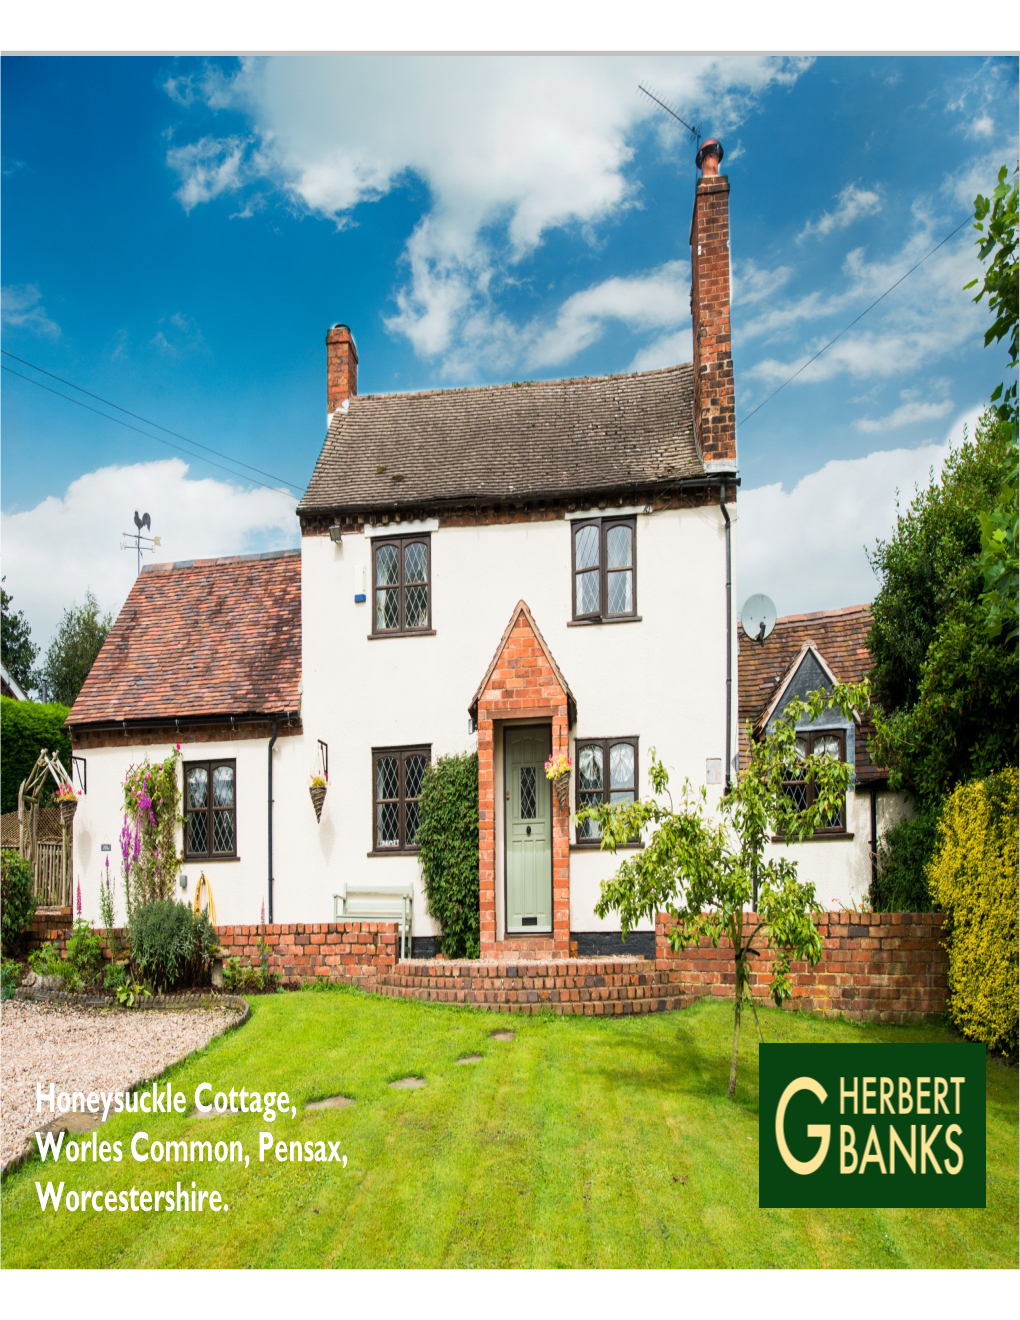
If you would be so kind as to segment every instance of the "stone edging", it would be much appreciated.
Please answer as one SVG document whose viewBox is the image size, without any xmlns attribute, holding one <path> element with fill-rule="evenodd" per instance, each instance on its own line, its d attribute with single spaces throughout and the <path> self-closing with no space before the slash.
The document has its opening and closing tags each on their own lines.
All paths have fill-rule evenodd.
<svg viewBox="0 0 1020 1320">
<path fill-rule="evenodd" d="M 231 995 L 206 995 L 154 996 L 136 1007 L 163 1009 L 204 1007 L 233 1009 L 238 1015 L 211 1039 L 215 1039 L 246 1024 L 251 1015 L 250 1005 L 243 997 Z M 35 991 L 25 990 L 23 994 L 16 990 L 13 997 L 25 1002 L 37 1002 L 78 1003 L 81 1007 L 108 1006 L 111 997 L 79 995 L 63 991 Z M 168 1069 L 184 1062 L 199 1050 L 195 1050 L 168 1065 L 158 1073 L 134 1082 L 129 1086 L 118 1088 L 129 1094 L 146 1089 L 159 1079 Z M 13 1157 L 0 1171 L 0 1181 L 6 1181 L 8 1175 L 27 1161 L 37 1148 L 36 1143 L 30 1140 L 19 1154 Z M 46 1131 L 52 1124 L 46 1124 L 38 1131 Z M 126 1013 L 136 1009 L 125 1009 Z"/>
</svg>

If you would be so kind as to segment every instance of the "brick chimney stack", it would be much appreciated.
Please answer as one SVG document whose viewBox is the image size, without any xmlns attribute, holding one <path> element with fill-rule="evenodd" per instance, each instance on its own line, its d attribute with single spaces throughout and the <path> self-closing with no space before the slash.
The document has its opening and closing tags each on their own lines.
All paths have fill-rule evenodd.
<svg viewBox="0 0 1020 1320">
<path fill-rule="evenodd" d="M 693 332 L 694 400 L 695 433 L 702 457 L 708 471 L 736 471 L 736 444 L 730 316 L 730 252 L 729 247 L 728 178 L 718 172 L 723 155 L 723 145 L 714 138 L 702 143 L 695 160 L 702 173 L 697 182 L 690 237 L 692 278 L 691 305 Z"/>
<path fill-rule="evenodd" d="M 335 324 L 328 332 L 325 339 L 327 350 L 327 409 L 328 421 L 349 399 L 357 395 L 357 375 L 358 355 L 354 339 L 349 327 L 342 324 Z"/>
</svg>

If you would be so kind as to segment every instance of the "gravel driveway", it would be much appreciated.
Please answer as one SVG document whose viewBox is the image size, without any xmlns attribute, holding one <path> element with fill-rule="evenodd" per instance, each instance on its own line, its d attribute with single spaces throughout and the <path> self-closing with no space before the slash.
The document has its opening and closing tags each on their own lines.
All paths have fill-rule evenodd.
<svg viewBox="0 0 1020 1320">
<path fill-rule="evenodd" d="M 42 1082 L 46 1092 L 53 1081 L 56 1093 L 125 1090 L 140 1080 L 157 1075 L 174 1062 L 205 1045 L 237 1019 L 237 1012 L 226 1009 L 147 1010 L 135 1013 L 111 1012 L 10 1000 L 0 1005 L 0 1162 L 3 1166 L 20 1153 L 35 1130 L 51 1120 L 48 1105 L 41 1116 L 36 1111 L 36 1082 Z"/>
</svg>

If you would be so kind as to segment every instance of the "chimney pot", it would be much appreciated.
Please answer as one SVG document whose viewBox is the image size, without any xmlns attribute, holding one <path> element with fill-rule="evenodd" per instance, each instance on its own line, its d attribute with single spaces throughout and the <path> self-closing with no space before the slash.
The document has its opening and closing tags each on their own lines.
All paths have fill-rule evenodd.
<svg viewBox="0 0 1020 1320">
<path fill-rule="evenodd" d="M 703 177 L 712 176 L 717 176 L 719 171 L 719 165 L 723 159 L 724 151 L 722 143 L 718 139 L 710 138 L 702 143 L 697 153 L 696 160 L 696 165 L 702 172 Z"/>
</svg>

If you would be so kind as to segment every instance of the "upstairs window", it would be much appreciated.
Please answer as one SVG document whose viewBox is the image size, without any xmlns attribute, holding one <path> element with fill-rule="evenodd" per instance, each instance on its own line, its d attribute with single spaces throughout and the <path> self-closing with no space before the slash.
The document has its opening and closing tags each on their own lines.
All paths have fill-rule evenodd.
<svg viewBox="0 0 1020 1320">
<path fill-rule="evenodd" d="M 606 518 L 573 522 L 573 618 L 580 621 L 600 621 L 636 616 L 636 522 L 634 518 L 616 519 Z"/>
<path fill-rule="evenodd" d="M 783 790 L 798 810 L 804 811 L 815 801 L 816 785 L 806 781 L 806 770 L 803 764 L 809 756 L 823 756 L 845 761 L 845 734 L 841 731 L 806 732 L 797 735 L 795 746 L 795 764 L 783 785 Z M 820 818 L 815 833 L 841 833 L 845 831 L 845 806 L 827 818 Z"/>
<path fill-rule="evenodd" d="M 236 764 L 234 760 L 214 761 L 186 762 L 184 766 L 184 851 L 186 859 L 231 859 L 237 857 L 236 828 Z"/>
<path fill-rule="evenodd" d="M 602 804 L 613 805 L 635 801 L 638 778 L 638 738 L 617 738 L 613 739 L 578 739 L 575 746 L 576 781 L 575 788 L 577 810 Z M 576 842 L 598 844 L 601 835 L 597 825 L 593 820 L 586 820 L 577 825 Z"/>
<path fill-rule="evenodd" d="M 417 852 L 417 833 L 419 822 L 419 798 L 422 781 L 431 759 L 430 745 L 408 748 L 387 748 L 373 750 L 373 851 L 377 853 Z"/>
<path fill-rule="evenodd" d="M 426 536 L 410 536 L 373 540 L 373 588 L 374 594 L 373 635 L 399 635 L 428 632 L 431 628 L 430 601 L 430 539 Z"/>
</svg>

